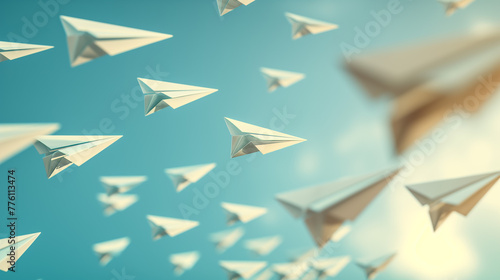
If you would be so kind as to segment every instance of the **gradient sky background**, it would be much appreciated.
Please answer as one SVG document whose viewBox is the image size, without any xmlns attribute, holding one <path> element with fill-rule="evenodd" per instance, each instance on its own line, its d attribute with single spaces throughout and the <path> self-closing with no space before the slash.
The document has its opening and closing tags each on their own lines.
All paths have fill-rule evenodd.
<svg viewBox="0 0 500 280">
<path fill-rule="evenodd" d="M 215 0 L 109 1 L 68 1 L 29 39 L 28 43 L 56 46 L 51 50 L 0 64 L 1 84 L 0 122 L 5 123 L 57 122 L 62 126 L 57 135 L 76 135 L 94 132 L 105 117 L 112 122 L 112 130 L 105 133 L 125 136 L 81 167 L 74 167 L 47 181 L 41 156 L 31 147 L 1 165 L 1 171 L 16 168 L 18 185 L 18 234 L 43 232 L 18 263 L 16 273 L 1 274 L 0 279 L 113 279 L 112 271 L 124 270 L 138 279 L 174 279 L 168 255 L 198 249 L 202 257 L 193 270 L 187 272 L 179 279 L 225 279 L 225 273 L 218 265 L 219 260 L 265 260 L 270 263 L 283 262 L 295 251 L 312 247 L 313 243 L 303 223 L 292 218 L 273 198 L 276 193 L 386 168 L 399 161 L 393 151 L 389 124 L 390 100 L 371 100 L 342 68 L 341 42 L 352 44 L 356 27 L 362 28 L 374 18 L 371 12 L 387 8 L 388 0 L 258 0 L 246 7 L 241 7 L 222 17 L 218 15 Z M 355 223 L 353 232 L 339 243 L 335 255 L 346 255 L 366 260 L 397 251 L 399 256 L 377 279 L 495 279 L 500 271 L 498 261 L 500 225 L 498 221 L 500 186 L 492 189 L 467 219 L 453 214 L 437 234 L 432 234 L 427 213 L 401 185 L 385 190 Z M 420 182 L 495 170 L 500 166 L 497 154 L 500 137 L 498 126 L 500 99 L 497 95 L 480 114 L 465 121 L 458 131 L 449 131 L 446 143 L 440 146 L 412 176 L 409 181 Z M 480 0 L 447 19 L 441 5 L 434 0 L 416 1 L 401 0 L 402 11 L 374 38 L 366 49 L 373 49 L 497 26 L 500 1 Z M 58 15 L 63 15 L 171 34 L 173 38 L 112 57 L 103 57 L 75 68 L 69 66 L 65 35 Z M 285 240 L 270 256 L 258 258 L 243 248 L 241 241 L 224 253 L 217 254 L 208 239 L 208 234 L 226 229 L 224 213 L 219 205 L 222 201 L 267 207 L 270 213 L 245 225 L 244 239 L 280 234 Z M 231 141 L 223 116 L 269 128 L 283 109 L 294 116 L 280 130 L 287 133 L 309 141 L 264 156 L 229 158 Z M 199 213 L 188 218 L 200 221 L 200 226 L 174 238 L 167 237 L 153 242 L 146 214 L 182 218 L 179 204 L 191 205 L 196 190 L 200 190 L 231 162 L 237 162 L 242 171 Z M 169 108 L 146 117 L 136 77 L 148 78 L 153 69 L 160 69 L 159 80 L 215 88 L 218 92 L 175 110 Z M 129 208 L 110 217 L 104 217 L 96 195 L 104 190 L 99 182 L 98 176 L 147 175 L 149 180 L 131 192 L 139 195 L 140 200 Z M 34 14 L 44 10 L 34 1 L 3 1 L 0 13 L 0 40 L 7 41 L 15 34 L 23 37 L 24 16 L 31 22 Z M 285 11 L 339 24 L 338 30 L 292 41 Z M 218 164 L 212 173 L 178 194 L 164 172 L 164 168 L 207 163 Z M 268 95 L 260 66 L 306 73 L 306 80 Z M 93 243 L 129 236 L 132 242 L 120 257 L 101 267 L 91 248 Z M 339 275 L 338 279 L 365 279 L 360 269 L 351 264 Z M 129 107 L 121 101 L 122 96 L 140 96 Z M 8 236 L 2 225 L 0 237 Z M 2 205 L 0 218 L 6 214 Z"/>
</svg>

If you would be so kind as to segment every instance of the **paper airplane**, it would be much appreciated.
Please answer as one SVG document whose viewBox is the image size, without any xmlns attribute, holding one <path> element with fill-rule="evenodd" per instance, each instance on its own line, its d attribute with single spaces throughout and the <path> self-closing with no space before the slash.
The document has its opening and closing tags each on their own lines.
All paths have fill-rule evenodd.
<svg viewBox="0 0 500 280">
<path fill-rule="evenodd" d="M 319 279 L 323 279 L 329 277 L 334 277 L 341 272 L 344 268 L 346 266 L 350 263 L 350 257 L 344 256 L 345 257 L 340 257 L 324 258 L 316 259 L 310 263 L 313 269 L 317 271 Z"/>
<path fill-rule="evenodd" d="M 227 272 L 229 280 L 248 279 L 256 274 L 265 267 L 267 266 L 267 262 L 257 261 L 219 261 L 219 265 Z"/>
<path fill-rule="evenodd" d="M 206 164 L 183 167 L 165 169 L 166 174 L 168 175 L 173 182 L 178 193 L 184 189 L 189 185 L 196 182 L 210 172 L 213 168 L 217 167 L 215 163 L 209 163 L 211 164 Z"/>
<path fill-rule="evenodd" d="M 160 81 L 141 78 L 137 78 L 144 95 L 145 105 L 145 114 L 146 116 L 168 107 L 175 109 L 218 91 L 217 89 L 214 89 L 174 83 Z"/>
<path fill-rule="evenodd" d="M 286 17 L 292 26 L 292 38 L 297 39 L 310 34 L 317 34 L 328 31 L 333 30 L 338 28 L 338 25 L 309 18 L 294 14 L 290 13 L 285 13 Z"/>
<path fill-rule="evenodd" d="M 61 16 L 61 21 L 66 34 L 69 54 L 70 62 L 73 67 L 90 61 L 99 57 L 106 55 L 112 56 L 166 39 L 171 38 L 172 35 L 119 26 L 115 25 L 82 19 L 65 16 Z"/>
<path fill-rule="evenodd" d="M 127 248 L 130 243 L 130 239 L 127 237 L 123 237 L 125 238 L 121 238 L 108 241 L 99 243 L 93 245 L 93 251 L 98 255 L 100 263 L 103 267 L 113 259 L 113 258 L 118 256 Z"/>
<path fill-rule="evenodd" d="M 43 159 L 48 179 L 52 177 L 73 164 L 79 166 L 81 165 L 99 153 L 123 136 L 63 136 L 57 135 L 55 136 L 44 136 L 38 137 L 34 145 L 38 152 L 46 155 Z"/>
<path fill-rule="evenodd" d="M 8 238 L 0 239 L 0 270 L 4 271 L 8 271 L 12 266 L 10 262 L 11 247 L 15 245 L 14 251 L 16 264 L 25 252 L 37 238 L 40 234 L 40 232 L 37 233 L 29 234 L 25 235 L 17 236 L 13 239 Z"/>
<path fill-rule="evenodd" d="M 170 255 L 170 259 L 169 257 L 170 262 L 174 265 L 174 271 L 177 276 L 182 275 L 186 270 L 190 270 L 196 264 L 200 257 L 200 255 L 198 251 L 190 251 L 192 252 L 179 253 Z"/>
<path fill-rule="evenodd" d="M 366 272 L 367 279 L 373 280 L 378 274 L 386 268 L 394 258 L 397 254 L 392 254 L 392 255 L 381 257 L 377 259 L 367 263 L 355 263 Z"/>
<path fill-rule="evenodd" d="M 37 137 L 44 135 L 50 134 L 59 129 L 59 124 L 55 123 L 48 124 L 0 124 L 0 164 L 34 143 Z"/>
<path fill-rule="evenodd" d="M 217 0 L 217 4 L 219 11 L 220 16 L 221 16 L 230 12 L 236 8 L 243 4 L 244 5 L 246 6 L 255 1 L 256 0 Z"/>
<path fill-rule="evenodd" d="M 397 152 L 402 153 L 411 146 L 419 139 L 425 136 L 448 115 L 454 111 L 463 111 L 467 113 L 473 113 L 479 111 L 498 87 L 497 83 L 491 82 L 500 79 L 500 55 L 498 51 L 500 47 L 500 32 L 493 32 L 473 33 L 451 38 L 441 39 L 427 43 L 416 43 L 410 46 L 375 52 L 353 55 L 346 62 L 346 68 L 364 88 L 371 95 L 375 97 L 387 95 L 395 98 L 391 120 L 393 135 Z M 467 105 L 472 102 L 476 104 Z"/>
<path fill-rule="evenodd" d="M 210 236 L 210 240 L 214 243 L 218 252 L 221 253 L 225 251 L 234 245 L 243 236 L 244 232 L 243 228 L 239 227 L 237 228 L 223 231 L 211 234 Z"/>
<path fill-rule="evenodd" d="M 260 153 L 265 154 L 296 144 L 307 140 L 304 139 L 278 132 L 264 128 L 227 118 L 224 119 L 232 137 L 231 158 L 237 157 L 257 152 L 262 152 Z"/>
<path fill-rule="evenodd" d="M 355 220 L 358 216 L 383 189 L 398 172 L 390 170 L 367 175 L 343 179 L 327 184 L 300 189 L 282 193 L 276 195 L 276 199 L 296 218 L 300 218 L 304 219 L 312 237 L 319 247 L 325 245 L 346 220 L 351 221 Z"/>
<path fill-rule="evenodd" d="M 117 194 L 110 196 L 106 194 L 98 194 L 98 199 L 103 205 L 104 209 L 104 213 L 107 217 L 113 214 L 117 211 L 122 211 L 124 210 L 139 200 L 137 195 Z"/>
<path fill-rule="evenodd" d="M 26 56 L 43 51 L 49 49 L 53 48 L 53 46 L 49 46 L 29 44 L 20 43 L 14 42 L 10 42 L 0 41 L 0 62 L 8 60 L 11 60 Z"/>
<path fill-rule="evenodd" d="M 243 223 L 246 223 L 255 219 L 267 213 L 267 209 L 265 208 L 245 205 L 222 202 L 221 207 L 225 210 L 226 214 L 226 218 L 227 225 L 231 225 L 239 221 Z"/>
<path fill-rule="evenodd" d="M 101 176 L 100 180 L 106 190 L 108 197 L 113 195 L 127 192 L 147 180 L 147 176 Z"/>
<path fill-rule="evenodd" d="M 476 0 L 438 0 L 438 2 L 439 2 L 445 6 L 447 16 L 450 16 L 456 12 L 456 10 L 465 8 L 473 2 Z"/>
<path fill-rule="evenodd" d="M 474 207 L 493 186 L 497 182 L 500 177 L 500 172 L 482 174 L 445 180 L 423 183 L 407 186 L 408 189 L 421 204 L 429 206 L 429 213 L 434 231 L 447 219 L 452 212 L 457 212 L 466 217 Z"/>
<path fill-rule="evenodd" d="M 245 247 L 249 250 L 260 256 L 268 255 L 271 252 L 278 246 L 281 244 L 282 240 L 283 239 L 279 236 L 272 236 L 268 237 L 260 238 L 248 240 L 245 243 Z"/>
<path fill-rule="evenodd" d="M 171 236 L 169 237 L 174 237 L 199 225 L 199 222 L 195 221 L 178 219 L 151 215 L 147 215 L 147 218 L 152 229 L 153 240 L 157 240 L 166 235 Z"/>
<path fill-rule="evenodd" d="M 306 262 L 301 262 L 299 263 L 279 263 L 272 265 L 272 271 L 277 275 L 279 280 L 291 280 L 300 279 L 305 273 L 309 268 Z"/>
<path fill-rule="evenodd" d="M 268 91 L 271 92 L 275 91 L 279 87 L 287 87 L 291 85 L 296 83 L 304 78 L 305 76 L 304 74 L 300 73 L 286 71 L 267 68 L 262 67 L 261 70 L 262 73 L 267 82 Z"/>
</svg>

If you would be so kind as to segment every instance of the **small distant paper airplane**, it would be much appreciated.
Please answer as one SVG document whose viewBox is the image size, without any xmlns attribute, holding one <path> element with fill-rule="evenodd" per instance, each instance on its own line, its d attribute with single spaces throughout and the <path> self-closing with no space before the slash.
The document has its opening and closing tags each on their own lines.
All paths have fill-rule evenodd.
<svg viewBox="0 0 500 280">
<path fill-rule="evenodd" d="M 434 231 L 436 231 L 449 216 L 453 212 L 457 212 L 466 217 L 476 205 L 497 182 L 500 177 L 500 172 L 489 173 L 438 181 L 423 183 L 407 186 L 408 189 L 421 204 L 429 206 L 429 213 Z"/>
<path fill-rule="evenodd" d="M 147 215 L 147 218 L 152 229 L 153 240 L 157 240 L 166 235 L 171 236 L 169 237 L 174 237 L 199 225 L 199 222 L 195 221 L 178 219 L 166 217 Z"/>
<path fill-rule="evenodd" d="M 10 42 L 0 41 L 0 62 L 8 60 L 12 60 L 39 52 L 49 49 L 53 48 L 53 46 L 49 46 L 29 44 L 20 43 L 14 42 Z"/>
<path fill-rule="evenodd" d="M 310 34 L 316 34 L 336 29 L 338 28 L 338 25 L 309 18 L 294 14 L 290 13 L 285 13 L 286 17 L 292 26 L 292 38 L 297 39 Z"/>
<path fill-rule="evenodd" d="M 36 124 L 0 124 L 0 164 L 34 143 L 37 137 L 44 135 L 50 134 L 59 129 L 60 125 L 56 123 L 42 124 Z"/>
<path fill-rule="evenodd" d="M 211 164 L 206 164 L 183 167 L 165 169 L 166 174 L 170 177 L 174 184 L 177 192 L 179 192 L 186 188 L 189 185 L 196 182 L 209 173 L 212 169 L 216 167 L 216 163 L 209 163 Z"/>
<path fill-rule="evenodd" d="M 16 246 L 14 251 L 16 264 L 25 252 L 37 238 L 40 234 L 40 232 L 37 233 L 29 234 L 25 235 L 17 236 L 13 239 L 8 238 L 0 239 L 0 270 L 7 272 L 12 266 L 9 262 L 10 262 L 11 246 Z M 11 243 L 14 241 L 16 243 Z"/>
<path fill-rule="evenodd" d="M 139 200 L 137 195 L 117 194 L 110 196 L 106 194 L 98 194 L 98 200 L 103 204 L 104 208 L 104 213 L 107 217 L 113 214 L 117 211 L 122 211 L 124 210 Z"/>
<path fill-rule="evenodd" d="M 370 203 L 385 187 L 397 173 L 397 171 L 392 170 L 361 176 L 342 179 L 328 184 L 300 189 L 278 194 L 276 195 L 276 199 L 296 218 L 303 218 L 315 242 L 321 247 L 331 240 L 332 236 L 343 224 L 345 220 L 354 221 Z"/>
<path fill-rule="evenodd" d="M 439 2 L 445 6 L 447 16 L 450 16 L 456 12 L 456 10 L 465 8 L 473 2 L 476 0 L 438 0 L 438 2 Z"/>
<path fill-rule="evenodd" d="M 305 76 L 304 74 L 300 73 L 286 71 L 274 69 L 266 68 L 262 67 L 261 70 L 262 73 L 267 82 L 268 91 L 271 92 L 275 91 L 279 87 L 287 87 L 291 85 L 296 83 L 304 78 Z"/>
<path fill-rule="evenodd" d="M 175 109 L 218 91 L 217 89 L 206 88 L 188 85 L 153 80 L 141 78 L 137 78 L 144 95 L 145 105 L 145 114 L 146 116 L 168 107 Z"/>
<path fill-rule="evenodd" d="M 107 55 L 113 56 L 134 49 L 173 37 L 172 35 L 119 26 L 115 25 L 82 19 L 65 16 L 61 16 L 60 18 L 67 37 L 67 41 L 70 61 L 72 67 L 85 63 L 102 56 Z"/>
<path fill-rule="evenodd" d="M 39 136 L 34 144 L 34 145 L 38 152 L 46 155 L 43 159 L 48 179 L 52 177 L 73 164 L 80 166 L 122 137 L 123 136 L 62 136 L 58 135 L 54 136 Z"/>
<path fill-rule="evenodd" d="M 323 279 L 329 277 L 334 277 L 338 274 L 349 264 L 351 260 L 347 255 L 343 257 L 323 258 L 312 260 L 311 264 L 314 270 L 317 271 L 319 279 Z"/>
<path fill-rule="evenodd" d="M 103 266 L 107 265 L 113 258 L 118 256 L 127 248 L 130 243 L 130 239 L 127 237 L 123 237 L 125 238 L 121 238 L 95 244 L 94 243 L 93 248 L 94 252 L 98 255 L 100 263 Z"/>
<path fill-rule="evenodd" d="M 381 257 L 377 259 L 367 263 L 356 263 L 356 265 L 363 269 L 366 273 L 367 279 L 371 280 L 376 278 L 377 275 L 387 267 L 397 254 L 393 254 L 388 256 Z"/>
<path fill-rule="evenodd" d="M 221 16 L 230 12 L 236 8 L 243 4 L 244 5 L 246 6 L 255 1 L 256 0 L 217 0 L 217 4 L 219 11 L 220 16 Z"/>
<path fill-rule="evenodd" d="M 200 255 L 198 251 L 190 251 L 192 252 L 187 252 L 174 254 L 170 255 L 170 259 L 169 257 L 170 262 L 174 265 L 174 272 L 177 276 L 181 275 L 187 270 L 189 270 L 194 267 L 194 266 L 198 261 L 200 257 Z"/>
<path fill-rule="evenodd" d="M 108 196 L 111 196 L 115 194 L 119 194 L 127 192 L 147 180 L 147 176 L 101 176 L 100 180 L 106 190 Z"/>
<path fill-rule="evenodd" d="M 231 225 L 238 222 L 246 223 L 255 219 L 267 213 L 267 209 L 265 208 L 245 205 L 222 202 L 221 207 L 225 210 L 227 219 L 227 225 Z"/>
<path fill-rule="evenodd" d="M 239 227 L 234 229 L 218 232 L 211 234 L 210 239 L 214 244 L 215 242 L 216 250 L 220 253 L 221 253 L 225 251 L 231 247 L 238 241 L 240 240 L 244 233 L 243 227 Z"/>
<path fill-rule="evenodd" d="M 231 157 L 233 158 L 257 152 L 265 154 L 290 146 L 306 141 L 307 140 L 268 129 L 227 118 L 224 119 L 232 137 Z"/>
<path fill-rule="evenodd" d="M 257 261 L 219 261 L 219 265 L 227 272 L 229 280 L 248 279 L 256 274 L 265 267 L 267 266 L 267 262 Z"/>
<path fill-rule="evenodd" d="M 245 243 L 245 247 L 249 250 L 260 256 L 264 256 L 267 255 L 280 245 L 283 239 L 279 236 L 269 236 L 271 237 L 266 237 L 262 238 L 247 240 Z"/>
<path fill-rule="evenodd" d="M 279 263 L 272 265 L 272 271 L 277 275 L 279 280 L 292 280 L 301 279 L 301 278 L 309 268 L 306 262 L 301 262 L 299 263 Z"/>
</svg>

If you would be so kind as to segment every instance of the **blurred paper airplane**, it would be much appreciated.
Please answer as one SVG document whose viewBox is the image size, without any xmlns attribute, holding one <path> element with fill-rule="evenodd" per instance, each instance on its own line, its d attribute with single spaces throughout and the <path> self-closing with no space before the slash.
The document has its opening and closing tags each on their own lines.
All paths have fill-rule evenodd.
<svg viewBox="0 0 500 280">
<path fill-rule="evenodd" d="M 456 10 L 465 8 L 473 2 L 476 0 L 438 0 L 438 2 L 439 2 L 445 6 L 447 16 L 450 16 L 456 12 Z"/>
<path fill-rule="evenodd" d="M 61 21 L 66 34 L 70 61 L 72 67 L 85 63 L 102 56 L 107 55 L 113 56 L 128 51 L 172 37 L 172 35 L 119 26 L 115 25 L 82 19 L 65 16 L 60 16 Z"/>
<path fill-rule="evenodd" d="M 110 241 L 94 244 L 93 247 L 94 252 L 98 255 L 99 259 L 101 265 L 104 266 L 115 257 L 119 255 L 127 248 L 130 243 L 130 239 L 127 237 L 116 239 Z"/>
<path fill-rule="evenodd" d="M 345 256 L 343 257 L 321 258 L 313 260 L 311 263 L 311 265 L 318 274 L 318 279 L 323 279 L 329 277 L 334 277 L 341 272 L 344 268 L 346 266 L 350 263 L 351 257 Z"/>
<path fill-rule="evenodd" d="M 253 276 L 265 267 L 267 266 L 267 262 L 255 261 L 219 261 L 219 265 L 227 272 L 229 280 L 248 279 Z"/>
<path fill-rule="evenodd" d="M 139 200 L 137 195 L 117 194 L 110 196 L 106 194 L 98 194 L 98 199 L 103 205 L 104 209 L 104 213 L 107 217 L 113 214 L 117 211 L 122 211 L 124 210 Z"/>
<path fill-rule="evenodd" d="M 113 195 L 127 192 L 147 180 L 147 176 L 100 176 L 100 180 L 106 190 L 108 197 Z"/>
<path fill-rule="evenodd" d="M 276 199 L 296 218 L 303 218 L 315 242 L 321 247 L 331 240 L 332 236 L 342 225 L 347 220 L 353 221 L 388 184 L 398 171 L 391 170 L 368 175 L 342 179 L 328 184 L 300 189 L 278 194 L 276 195 Z"/>
<path fill-rule="evenodd" d="M 221 207 L 226 211 L 226 217 L 227 225 L 231 225 L 239 221 L 243 223 L 246 223 L 255 219 L 267 213 L 267 209 L 265 208 L 245 205 L 222 202 Z"/>
<path fill-rule="evenodd" d="M 309 268 L 308 264 L 305 262 L 301 262 L 299 263 L 281 263 L 273 264 L 272 266 L 272 270 L 277 276 L 279 280 L 293 280 L 300 279 L 305 273 Z"/>
<path fill-rule="evenodd" d="M 44 135 L 50 134 L 59 129 L 60 125 L 56 123 L 42 124 L 0 124 L 0 164 L 34 143 L 37 137 Z"/>
<path fill-rule="evenodd" d="M 338 25 L 309 18 L 294 14 L 290 13 L 285 13 L 286 17 L 292 26 L 292 38 L 297 39 L 310 34 L 316 34 L 336 29 L 338 28 Z"/>
<path fill-rule="evenodd" d="M 46 171 L 47 177 L 50 178 L 72 165 L 72 164 L 81 165 L 99 153 L 123 136 L 71 136 L 51 135 L 38 137 L 34 145 L 38 152 L 46 155 L 43 159 Z"/>
<path fill-rule="evenodd" d="M 429 206 L 429 213 L 434 231 L 447 219 L 452 212 L 457 212 L 466 217 L 476 205 L 496 183 L 500 177 L 500 172 L 482 174 L 445 180 L 423 183 L 407 186 L 408 189 L 421 204 Z"/>
<path fill-rule="evenodd" d="M 39 52 L 49 49 L 53 48 L 53 46 L 49 46 L 29 44 L 20 43 L 14 42 L 10 42 L 0 41 L 0 62 L 8 60 L 11 60 L 30 55 Z"/>
<path fill-rule="evenodd" d="M 244 229 L 241 227 L 237 228 L 223 231 L 214 233 L 210 235 L 210 239 L 214 244 L 215 242 L 216 250 L 220 253 L 221 253 L 225 251 L 231 247 L 238 241 L 240 240 L 244 233 Z"/>
<path fill-rule="evenodd" d="M 265 154 L 302 142 L 307 140 L 293 136 L 267 129 L 253 125 L 231 119 L 225 118 L 226 124 L 232 137 L 231 157 L 232 158 L 258 152 Z"/>
<path fill-rule="evenodd" d="M 137 78 L 144 95 L 145 105 L 145 114 L 146 116 L 168 107 L 175 109 L 182 106 L 218 91 L 217 89 L 208 88 L 186 85 L 141 78 Z"/>
<path fill-rule="evenodd" d="M 147 218 L 152 229 L 153 240 L 157 240 L 166 235 L 171 236 L 169 237 L 174 237 L 199 225 L 199 222 L 195 221 L 178 219 L 151 215 L 147 215 Z"/>
<path fill-rule="evenodd" d="M 217 0 L 217 4 L 219 11 L 220 16 L 221 16 L 230 12 L 236 8 L 243 4 L 244 5 L 246 6 L 255 1 L 256 0 Z"/>
<path fill-rule="evenodd" d="M 165 169 L 166 174 L 168 175 L 174 184 L 177 192 L 181 191 L 189 185 L 196 182 L 209 173 L 212 169 L 216 167 L 216 163 L 209 163 L 211 164 L 206 164 L 183 167 Z"/>
<path fill-rule="evenodd" d="M 15 244 L 15 250 L 14 248 L 15 258 L 16 265 L 21 257 L 37 238 L 41 234 L 39 231 L 38 233 L 28 234 L 27 235 L 15 236 L 13 239 L 9 238 L 0 239 L 0 270 L 7 272 L 12 266 L 10 262 L 11 261 L 10 257 L 12 244 Z M 11 242 L 15 241 L 15 243 Z"/>
<path fill-rule="evenodd" d="M 260 274 L 254 277 L 253 280 L 271 280 L 273 278 L 274 274 L 272 270 L 273 269 L 268 268 L 264 270 L 260 273 Z"/>
<path fill-rule="evenodd" d="M 181 275 L 187 270 L 189 270 L 194 267 L 194 266 L 198 261 L 200 257 L 200 255 L 198 251 L 190 251 L 192 252 L 187 252 L 174 254 L 170 255 L 169 259 L 170 261 L 174 266 L 174 272 L 177 276 Z"/>
<path fill-rule="evenodd" d="M 282 239 L 278 234 L 277 236 L 273 236 L 261 238 L 247 240 L 245 243 L 245 247 L 249 250 L 260 256 L 264 256 L 267 255 L 280 245 L 282 241 Z"/>
<path fill-rule="evenodd" d="M 361 263 L 359 262 L 355 264 L 364 270 L 366 275 L 369 280 L 375 279 L 377 275 L 387 267 L 397 254 L 393 254 L 388 256 L 381 257 L 375 260 L 371 261 L 367 263 Z"/>
<path fill-rule="evenodd" d="M 305 75 L 301 73 L 292 72 L 280 70 L 261 67 L 261 72 L 266 80 L 267 82 L 268 91 L 271 92 L 275 91 L 279 87 L 287 87 L 294 84 L 303 79 Z"/>
</svg>

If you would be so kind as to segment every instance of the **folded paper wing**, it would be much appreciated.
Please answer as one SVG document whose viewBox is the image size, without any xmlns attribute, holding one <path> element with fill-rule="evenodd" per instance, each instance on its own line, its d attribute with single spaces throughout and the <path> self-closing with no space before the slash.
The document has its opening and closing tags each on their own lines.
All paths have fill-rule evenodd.
<svg viewBox="0 0 500 280">
<path fill-rule="evenodd" d="M 260 256 L 268 255 L 270 253 L 274 250 L 281 244 L 282 240 L 283 239 L 279 236 L 270 236 L 272 237 L 267 237 L 255 239 L 247 240 L 245 243 L 245 247 L 249 250 Z"/>
<path fill-rule="evenodd" d="M 267 266 L 267 262 L 253 261 L 219 261 L 219 265 L 227 272 L 229 280 L 235 280 L 243 278 L 244 279 L 249 279 L 265 267 Z"/>
<path fill-rule="evenodd" d="M 244 229 L 242 227 L 238 227 L 238 228 L 233 229 L 214 233 L 210 235 L 210 240 L 215 244 L 217 252 L 221 253 L 232 247 L 237 242 L 240 240 L 244 233 Z"/>
<path fill-rule="evenodd" d="M 268 91 L 271 92 L 275 91 L 279 87 L 287 87 L 291 85 L 296 83 L 304 78 L 305 76 L 304 74 L 300 73 L 286 71 L 274 69 L 266 68 L 261 68 L 261 72 L 266 80 L 267 82 Z"/>
<path fill-rule="evenodd" d="M 37 233 L 29 234 L 25 235 L 17 236 L 13 239 L 8 238 L 0 239 L 0 270 L 4 271 L 8 271 L 11 266 L 10 261 L 11 247 L 14 247 L 15 258 L 16 264 L 21 257 L 37 238 L 40 234 L 40 232 Z M 16 242 L 12 244 L 12 240 Z"/>
<path fill-rule="evenodd" d="M 363 269 L 366 275 L 369 280 L 375 279 L 376 276 L 382 271 L 386 269 L 386 268 L 392 261 L 395 258 L 396 254 L 391 254 L 393 255 L 384 256 L 372 261 L 365 263 L 363 263 L 359 262 L 355 264 L 362 269 Z"/>
<path fill-rule="evenodd" d="M 176 275 L 182 275 L 185 271 L 190 269 L 194 267 L 194 266 L 198 261 L 200 257 L 200 255 L 198 251 L 190 251 L 192 252 L 188 252 L 175 254 L 170 255 L 169 259 L 170 261 L 174 266 L 174 271 Z"/>
<path fill-rule="evenodd" d="M 138 195 L 117 194 L 110 196 L 106 194 L 98 194 L 98 199 L 103 205 L 104 209 L 104 213 L 107 217 L 111 215 L 118 211 L 122 211 L 126 209 L 132 205 L 132 204 L 136 203 L 138 199 Z"/>
<path fill-rule="evenodd" d="M 292 27 L 292 38 L 297 39 L 310 34 L 317 34 L 333 30 L 338 28 L 338 25 L 326 22 L 313 19 L 298 15 L 290 13 L 285 13 L 286 18 L 290 23 Z"/>
<path fill-rule="evenodd" d="M 157 240 L 164 236 L 174 237 L 193 228 L 198 226 L 199 222 L 195 221 L 178 219 L 158 216 L 148 215 L 147 218 L 152 229 L 153 240 Z"/>
<path fill-rule="evenodd" d="M 104 266 L 115 257 L 119 256 L 128 246 L 130 244 L 130 240 L 127 236 L 123 238 L 121 238 L 108 241 L 99 243 L 93 245 L 93 251 L 98 255 L 99 259 L 101 265 Z"/>
<path fill-rule="evenodd" d="M 241 5 L 245 5 L 246 6 L 255 1 L 256 0 L 217 0 L 217 4 L 219 11 L 220 16 L 221 16 L 230 12 Z"/>
<path fill-rule="evenodd" d="M 238 222 L 246 223 L 255 219 L 267 213 L 267 209 L 265 208 L 245 205 L 222 202 L 221 207 L 225 210 L 227 219 L 226 219 L 228 226 Z"/>
<path fill-rule="evenodd" d="M 177 192 L 179 192 L 186 188 L 189 185 L 198 181 L 212 170 L 216 165 L 215 163 L 199 165 L 191 166 L 174 168 L 170 168 L 165 170 L 166 173 L 170 178 L 174 184 Z"/>
<path fill-rule="evenodd" d="M 53 46 L 49 46 L 29 44 L 20 43 L 14 42 L 10 42 L 0 41 L 0 62 L 8 60 L 12 60 L 39 52 L 49 49 L 53 48 Z"/>
<path fill-rule="evenodd" d="M 100 180 L 106 190 L 108 196 L 116 194 L 124 193 L 129 191 L 147 180 L 147 176 L 100 176 Z"/>
</svg>

